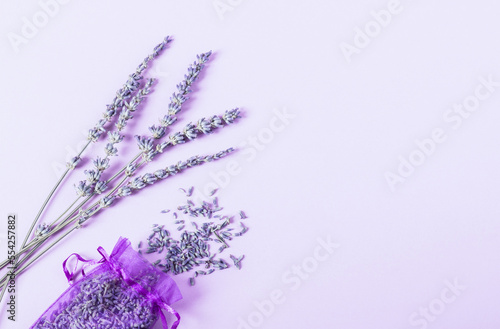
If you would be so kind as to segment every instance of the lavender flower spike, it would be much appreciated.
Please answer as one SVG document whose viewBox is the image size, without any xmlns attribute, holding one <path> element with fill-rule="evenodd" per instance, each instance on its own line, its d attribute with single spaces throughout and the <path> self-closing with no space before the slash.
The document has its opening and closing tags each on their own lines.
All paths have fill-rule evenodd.
<svg viewBox="0 0 500 329">
<path fill-rule="evenodd" d="M 220 159 L 233 152 L 235 148 L 230 148 L 212 155 L 204 156 L 195 156 L 190 158 L 185 161 L 181 161 L 174 165 L 169 166 L 164 169 L 157 170 L 154 174 L 148 173 L 129 181 L 127 184 L 120 188 L 115 196 L 116 198 L 128 196 L 132 194 L 131 192 L 139 190 L 176 174 L 186 169 L 203 164 L 204 163 Z"/>
<path fill-rule="evenodd" d="M 177 132 L 169 136 L 166 141 L 156 145 L 156 146 L 153 156 L 159 153 L 162 153 L 166 147 L 171 146 L 186 142 L 186 140 L 195 140 L 200 133 L 207 134 L 218 128 L 224 127 L 224 124 L 228 125 L 234 123 L 236 119 L 240 118 L 240 112 L 238 108 L 226 111 L 223 116 L 214 115 L 209 119 L 203 118 L 198 120 L 197 124 L 188 123 L 181 132 Z"/>
<path fill-rule="evenodd" d="M 139 88 L 142 77 L 141 75 L 148 66 L 149 62 L 156 58 L 165 47 L 165 46 L 173 40 L 167 36 L 162 42 L 155 47 L 152 54 L 148 55 L 138 67 L 134 73 L 130 75 L 126 82 L 116 93 L 116 95 L 113 101 L 107 108 L 103 115 L 104 119 L 96 124 L 94 128 L 90 129 L 88 137 L 88 141 L 96 142 L 99 138 L 106 130 L 104 126 L 108 121 L 109 123 L 119 110 L 126 104 L 126 100 L 130 98 L 135 91 Z M 148 90 L 150 86 L 149 81 L 146 85 Z"/>
<path fill-rule="evenodd" d="M 197 59 L 188 69 L 188 74 L 186 74 L 183 81 L 177 85 L 178 92 L 173 94 L 170 100 L 171 101 L 168 107 L 168 114 L 172 116 L 176 115 L 181 110 L 182 104 L 189 98 L 185 97 L 191 92 L 190 86 L 197 80 L 201 71 L 204 67 L 204 65 L 209 59 L 212 53 L 211 51 L 198 55 L 197 54 Z"/>
</svg>

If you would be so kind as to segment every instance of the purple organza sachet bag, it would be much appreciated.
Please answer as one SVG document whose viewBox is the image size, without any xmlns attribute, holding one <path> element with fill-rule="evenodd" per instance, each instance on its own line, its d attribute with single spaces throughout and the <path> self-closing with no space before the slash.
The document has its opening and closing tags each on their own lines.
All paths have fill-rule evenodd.
<svg viewBox="0 0 500 329">
<path fill-rule="evenodd" d="M 178 317 L 176 322 L 172 325 L 172 329 L 178 326 L 180 318 L 177 312 L 169 306 L 182 298 L 180 291 L 174 281 L 166 274 L 152 265 L 130 246 L 130 241 L 121 237 L 114 248 L 109 257 L 101 246 L 97 249 L 103 257 L 100 261 L 86 260 L 77 254 L 70 255 L 63 264 L 64 271 L 71 284 L 75 274 L 66 268 L 66 262 L 73 256 L 89 265 L 100 264 L 86 275 L 82 269 L 83 277 L 71 285 L 43 314 L 30 329 L 91 328 L 95 329 L 136 328 L 152 328 L 160 316 L 164 328 L 168 328 L 162 309 Z"/>
</svg>

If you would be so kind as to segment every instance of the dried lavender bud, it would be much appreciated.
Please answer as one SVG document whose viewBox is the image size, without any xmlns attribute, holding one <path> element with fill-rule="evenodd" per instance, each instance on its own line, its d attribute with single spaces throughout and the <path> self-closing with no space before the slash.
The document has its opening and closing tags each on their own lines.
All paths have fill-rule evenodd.
<svg viewBox="0 0 500 329">
<path fill-rule="evenodd" d="M 157 181 L 158 178 L 153 174 L 149 173 L 148 173 L 142 176 L 143 183 L 144 182 L 148 184 L 152 184 Z"/>
<path fill-rule="evenodd" d="M 85 222 L 90 218 L 89 213 L 90 212 L 82 209 L 80 209 L 79 212 L 78 217 L 79 215 L 79 219 L 78 221 L 79 225 L 81 225 Z"/>
<path fill-rule="evenodd" d="M 135 179 L 130 182 L 130 188 L 136 190 L 138 190 L 144 188 L 146 185 L 142 180 L 140 177 L 136 177 Z"/>
<path fill-rule="evenodd" d="M 105 152 L 108 156 L 113 156 L 117 155 L 117 149 L 113 144 L 109 143 L 106 145 Z"/>
<path fill-rule="evenodd" d="M 98 130 L 94 128 L 89 130 L 87 139 L 90 141 L 95 142 L 97 141 L 102 133 L 103 132 Z"/>
<path fill-rule="evenodd" d="M 210 118 L 210 123 L 213 128 L 219 128 L 223 126 L 222 121 L 220 117 L 216 115 L 215 115 Z"/>
<path fill-rule="evenodd" d="M 109 143 L 118 143 L 122 141 L 123 140 L 123 136 L 118 133 L 120 132 L 116 131 L 110 132 L 108 130 L 108 139 Z"/>
<path fill-rule="evenodd" d="M 101 172 L 105 170 L 109 167 L 109 159 L 107 158 L 101 159 L 100 157 L 96 157 L 95 161 L 94 159 L 93 162 L 94 166 L 97 170 Z"/>
<path fill-rule="evenodd" d="M 131 188 L 128 186 L 124 186 L 118 189 L 118 196 L 122 197 L 129 196 L 132 192 Z"/>
<path fill-rule="evenodd" d="M 159 179 L 163 179 L 167 177 L 168 175 L 168 174 L 165 169 L 161 169 L 156 171 L 155 170 L 154 175 Z"/>
<path fill-rule="evenodd" d="M 140 150 L 145 153 L 149 152 L 153 147 L 153 140 L 150 138 L 143 137 L 135 135 L 134 137 L 138 145 Z"/>
<path fill-rule="evenodd" d="M 240 118 L 240 112 L 238 108 L 234 108 L 236 109 L 229 110 L 223 115 L 223 119 L 227 124 L 231 124 L 238 118 Z"/>
<path fill-rule="evenodd" d="M 160 121 L 161 126 L 165 127 L 165 128 L 171 125 L 177 121 L 177 118 L 174 116 L 169 115 L 165 115 Z"/>
<path fill-rule="evenodd" d="M 156 145 L 156 152 L 158 153 L 162 153 L 165 148 L 170 145 L 171 145 L 170 141 L 168 140 L 166 141 L 165 141 L 161 143 Z"/>
<path fill-rule="evenodd" d="M 103 116 L 105 120 L 110 121 L 111 121 L 112 117 L 116 114 L 116 112 L 115 108 L 111 105 L 107 105 L 107 109 L 104 113 Z"/>
<path fill-rule="evenodd" d="M 39 224 L 36 230 L 35 231 L 35 236 L 38 237 L 42 237 L 48 233 L 49 233 L 51 229 L 49 225 L 44 223 L 43 224 Z"/>
<path fill-rule="evenodd" d="M 153 160 L 153 159 L 156 154 L 157 153 L 153 150 L 150 151 L 146 153 L 142 153 L 142 157 L 145 162 L 149 162 Z"/>
<path fill-rule="evenodd" d="M 66 164 L 67 168 L 71 170 L 75 169 L 75 168 L 80 161 L 81 159 L 82 158 L 76 156 L 74 157 Z"/>
<path fill-rule="evenodd" d="M 100 194 L 106 190 L 108 186 L 106 181 L 100 181 L 98 182 L 97 182 L 94 188 L 94 193 L 99 194 Z"/>
<path fill-rule="evenodd" d="M 75 189 L 78 195 L 82 197 L 90 195 L 92 193 L 92 189 L 90 185 L 87 185 L 85 181 L 81 181 L 77 184 L 74 184 Z"/>
<path fill-rule="evenodd" d="M 240 270 L 241 268 L 241 261 L 243 260 L 244 256 L 245 255 L 240 256 L 239 258 L 232 255 L 230 255 L 230 257 L 233 261 L 235 266 Z"/>
<path fill-rule="evenodd" d="M 177 132 L 172 135 L 169 136 L 170 144 L 173 145 L 181 144 L 185 142 L 184 140 L 184 136 L 179 132 Z"/>
<path fill-rule="evenodd" d="M 203 118 L 199 120 L 196 126 L 197 129 L 201 132 L 205 134 L 207 134 L 211 133 L 211 127 L 212 129 L 211 123 L 210 121 L 204 118 Z"/>
<path fill-rule="evenodd" d="M 134 117 L 130 115 L 130 111 L 128 107 L 124 108 L 121 112 L 119 117 L 121 120 L 125 120 L 125 121 L 133 118 Z"/>
<path fill-rule="evenodd" d="M 133 175 L 137 168 L 137 164 L 133 163 L 131 163 L 126 166 L 125 173 L 126 176 L 131 176 Z"/>
<path fill-rule="evenodd" d="M 100 119 L 102 120 L 99 120 L 97 124 L 95 125 L 95 129 L 100 132 L 102 133 L 106 131 L 106 129 L 104 127 L 107 122 L 108 121 L 104 119 Z"/>
<path fill-rule="evenodd" d="M 114 196 L 105 196 L 104 198 L 99 201 L 99 206 L 100 204 L 101 208 L 106 208 L 110 206 L 113 202 L 115 198 Z"/>
<path fill-rule="evenodd" d="M 98 181 L 99 181 L 101 175 L 100 171 L 89 170 L 85 170 L 84 172 L 87 177 L 87 181 L 91 184 L 95 183 Z"/>
<path fill-rule="evenodd" d="M 190 123 L 184 128 L 183 133 L 189 140 L 192 140 L 196 138 L 198 133 L 197 132 L 196 127 L 194 124 Z"/>
<path fill-rule="evenodd" d="M 149 129 L 152 134 L 153 138 L 158 139 L 164 136 L 166 131 L 164 127 L 160 126 L 156 126 L 154 125 L 150 127 L 149 128 Z"/>
</svg>

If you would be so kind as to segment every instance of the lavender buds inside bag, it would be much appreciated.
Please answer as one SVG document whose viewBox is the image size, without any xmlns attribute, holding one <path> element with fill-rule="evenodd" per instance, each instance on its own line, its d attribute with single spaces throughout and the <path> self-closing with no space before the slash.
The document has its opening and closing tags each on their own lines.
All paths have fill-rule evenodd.
<svg viewBox="0 0 500 329">
<path fill-rule="evenodd" d="M 76 256 L 78 260 L 92 264 L 101 263 L 96 268 L 71 285 L 43 314 L 30 329 L 90 328 L 101 329 L 108 328 L 112 329 L 119 328 L 152 328 L 160 316 L 164 328 L 168 328 L 162 309 L 177 316 L 177 321 L 172 325 L 173 329 L 177 327 L 180 319 L 179 315 L 169 306 L 182 298 L 176 283 L 169 276 L 153 266 L 138 253 L 132 249 L 128 240 L 124 238 L 120 238 L 109 257 L 101 246 L 98 250 L 104 258 L 99 261 L 89 261 L 76 254 L 70 256 Z M 74 274 L 66 269 L 66 260 L 63 264 L 64 271 L 69 281 L 72 281 Z"/>
</svg>

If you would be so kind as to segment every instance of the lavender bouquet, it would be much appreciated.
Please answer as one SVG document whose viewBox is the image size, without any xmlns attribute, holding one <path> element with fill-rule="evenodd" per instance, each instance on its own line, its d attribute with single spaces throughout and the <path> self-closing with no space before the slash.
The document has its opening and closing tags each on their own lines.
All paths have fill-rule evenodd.
<svg viewBox="0 0 500 329">
<path fill-rule="evenodd" d="M 187 169 L 220 159 L 233 152 L 232 147 L 213 154 L 193 157 L 142 175 L 136 174 L 139 168 L 149 164 L 161 154 L 176 146 L 190 141 L 233 123 L 241 116 L 238 108 L 228 110 L 222 114 L 199 119 L 174 132 L 170 131 L 171 126 L 176 123 L 178 114 L 187 100 L 192 86 L 199 77 L 201 72 L 210 58 L 211 52 L 199 54 L 196 59 L 188 68 L 183 80 L 176 86 L 178 90 L 171 95 L 166 113 L 157 123 L 149 127 L 150 136 L 134 136 L 138 149 L 137 155 L 125 163 L 121 169 L 108 173 L 111 160 L 119 155 L 118 148 L 124 140 L 124 132 L 128 124 L 134 117 L 135 112 L 141 110 L 144 99 L 151 93 L 156 79 L 147 79 L 143 76 L 149 65 L 167 46 L 171 41 L 167 36 L 143 61 L 129 77 L 126 82 L 117 92 L 111 104 L 107 105 L 102 118 L 89 130 L 87 145 L 67 163 L 67 167 L 44 201 L 15 257 L 11 257 L 0 263 L 0 268 L 6 272 L 0 280 L 0 300 L 2 300 L 9 278 L 25 271 L 51 248 L 73 232 L 84 227 L 95 214 L 108 208 L 118 200 L 132 195 L 136 192 Z M 86 179 L 75 184 L 76 198 L 57 218 L 45 218 L 44 211 L 49 203 L 54 197 L 55 193 L 71 172 L 77 170 L 86 150 L 105 136 L 107 140 L 102 156 L 92 160 L 93 169 L 85 170 Z M 7 272 L 7 265 L 13 270 Z"/>
</svg>

